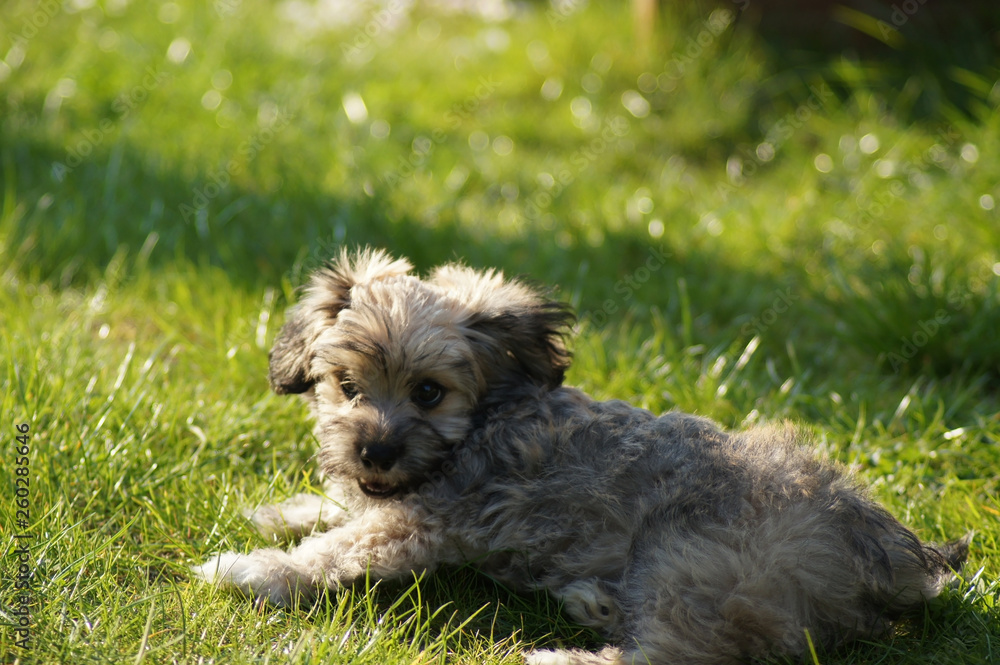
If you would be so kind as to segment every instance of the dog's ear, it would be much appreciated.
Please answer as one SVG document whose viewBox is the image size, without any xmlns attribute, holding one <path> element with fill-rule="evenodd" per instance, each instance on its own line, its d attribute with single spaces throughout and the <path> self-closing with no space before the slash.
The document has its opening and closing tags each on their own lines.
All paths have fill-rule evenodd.
<svg viewBox="0 0 1000 665">
<path fill-rule="evenodd" d="M 545 387 L 555 387 L 561 384 L 572 357 L 565 346 L 563 337 L 575 317 L 566 304 L 552 299 L 516 280 L 505 280 L 501 272 L 491 271 L 481 272 L 457 265 L 448 265 L 437 269 L 430 280 L 462 304 L 467 313 L 461 325 L 466 336 L 478 350 L 484 379 L 490 384 L 514 378 L 519 381 L 528 380 Z"/>
<path fill-rule="evenodd" d="M 314 343 L 322 332 L 333 323 L 340 312 L 350 306 L 351 290 L 354 285 L 406 274 L 413 268 L 405 259 L 394 259 L 383 250 L 363 249 L 352 255 L 345 248 L 338 257 L 313 274 L 300 302 L 290 310 L 287 320 L 275 341 L 269 355 L 269 383 L 277 394 L 294 394 L 306 392 L 314 385 L 315 379 L 310 372 Z"/>
</svg>

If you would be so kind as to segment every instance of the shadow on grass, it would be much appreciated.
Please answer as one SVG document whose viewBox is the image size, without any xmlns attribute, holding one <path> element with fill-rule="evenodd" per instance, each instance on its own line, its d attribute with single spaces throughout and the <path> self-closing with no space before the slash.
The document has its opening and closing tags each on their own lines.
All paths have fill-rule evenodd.
<svg viewBox="0 0 1000 665">
<path fill-rule="evenodd" d="M 689 318 L 698 343 L 729 344 L 737 334 L 748 338 L 762 331 L 760 324 L 744 326 L 768 308 L 778 293 L 792 289 L 801 304 L 811 300 L 794 276 L 736 270 L 721 256 L 697 247 L 660 244 L 639 228 L 630 232 L 607 229 L 599 247 L 577 242 L 563 248 L 541 228 L 502 235 L 491 222 L 474 229 L 460 222 L 454 210 L 438 209 L 433 223 L 408 213 L 397 216 L 380 206 L 380 193 L 351 200 L 334 199 L 292 180 L 275 193 L 250 192 L 230 183 L 200 209 L 193 206 L 193 190 L 205 191 L 208 178 L 193 184 L 175 173 L 164 173 L 128 144 L 116 145 L 76 167 L 61 183 L 53 179 L 50 166 L 65 158 L 65 150 L 15 139 L 4 147 L 0 179 L 16 197 L 16 212 L 6 214 L 4 231 L 13 269 L 24 277 L 63 288 L 101 283 L 109 264 L 125 255 L 125 275 L 141 271 L 156 272 L 179 262 L 221 268 L 233 284 L 248 290 L 301 286 L 310 271 L 335 255 L 341 246 L 375 245 L 411 259 L 419 273 L 443 262 L 458 260 L 477 267 L 497 267 L 543 286 L 555 286 L 555 296 L 572 302 L 580 316 L 599 326 L 621 319 L 627 311 L 639 312 L 640 326 L 652 307 L 679 327 Z M 792 324 L 793 316 L 768 323 L 768 327 Z"/>
<path fill-rule="evenodd" d="M 414 644 L 423 650 L 450 635 L 452 644 L 471 636 L 502 643 L 512 640 L 538 648 L 579 648 L 597 651 L 608 641 L 596 632 L 576 625 L 560 612 L 559 605 L 544 593 L 517 594 L 470 567 L 446 569 L 423 578 L 417 583 L 383 582 L 373 585 L 362 582 L 345 591 L 370 623 L 382 625 L 386 622 L 412 622 L 414 617 L 422 618 L 422 628 L 414 637 Z M 925 605 L 923 612 L 899 622 L 891 634 L 882 639 L 861 640 L 831 649 L 816 645 L 819 662 L 831 664 L 865 662 L 922 663 L 931 661 L 944 663 L 965 662 L 976 654 L 988 653 L 991 636 L 1000 635 L 1000 614 L 986 599 L 990 592 L 963 585 L 961 589 L 950 590 Z M 317 623 L 331 620 L 337 614 L 338 598 L 332 594 L 320 600 L 312 611 L 310 620 Z M 791 658 L 755 659 L 749 662 L 787 665 L 812 661 Z"/>
<path fill-rule="evenodd" d="M 949 116 L 957 110 L 973 118 L 985 119 L 991 111 L 983 102 L 988 96 L 993 104 L 1000 101 L 1000 91 L 984 73 L 995 69 L 996 38 L 1000 23 L 1000 8 L 988 0 L 973 0 L 960 6 L 916 0 L 822 0 L 806 3 L 795 0 L 735 0 L 718 5 L 741 11 L 743 23 L 752 27 L 771 53 L 778 70 L 787 74 L 837 70 L 836 63 L 841 57 L 879 66 L 866 66 L 855 72 L 871 78 L 830 83 L 841 96 L 859 87 L 871 89 L 893 104 L 893 115 L 905 123 Z"/>
<path fill-rule="evenodd" d="M 383 190 L 351 198 L 333 198 L 309 177 L 289 177 L 271 192 L 248 190 L 233 182 L 218 183 L 204 173 L 192 178 L 160 166 L 155 155 L 144 154 L 123 140 L 105 143 L 67 173 L 55 173 L 52 166 L 66 160 L 66 149 L 38 141 L 7 135 L 0 159 L 0 178 L 8 194 L 1 229 L 16 274 L 61 286 L 100 283 L 110 263 L 124 256 L 125 272 L 156 271 L 179 261 L 222 269 L 233 284 L 250 291 L 271 287 L 287 293 L 342 245 L 377 245 L 410 258 L 420 271 L 448 260 L 461 260 L 478 267 L 493 266 L 560 287 L 559 297 L 569 301 L 598 328 L 631 312 L 642 327 L 655 315 L 669 321 L 687 345 L 702 343 L 713 349 L 761 335 L 764 349 L 783 357 L 789 339 L 802 343 L 802 353 L 829 364 L 829 340 L 837 335 L 863 364 L 873 361 L 901 375 L 930 370 L 939 375 L 1000 367 L 1000 347 L 980 343 L 982 333 L 1000 326 L 1000 308 L 989 290 L 969 300 L 957 321 L 974 321 L 973 334 L 938 336 L 899 365 L 886 362 L 898 349 L 909 352 L 904 340 L 924 334 L 925 311 L 912 309 L 906 264 L 874 266 L 863 278 L 870 284 L 890 284 L 880 292 L 829 289 L 800 270 L 778 273 L 738 266 L 710 244 L 655 244 L 640 225 L 629 230 L 602 229 L 604 242 L 594 247 L 578 241 L 562 247 L 549 231 L 530 228 L 501 233 L 491 219 L 475 228 L 460 220 L 457 200 L 447 201 L 430 215 L 392 209 Z M 870 70 L 883 79 L 868 82 L 887 90 L 906 90 L 914 79 L 913 109 L 928 90 L 919 76 L 936 83 L 982 64 L 982 45 L 989 43 L 988 21 L 968 37 L 975 49 L 955 49 L 958 30 L 922 49 L 918 31 L 898 51 L 876 43 L 874 50 L 890 64 Z M 781 86 L 816 61 L 827 71 L 840 52 L 829 46 L 803 55 L 797 32 L 777 28 L 787 11 L 777 2 L 748 7 L 744 21 L 755 21 L 778 61 L 789 61 L 769 85 Z M 775 90 L 768 90 L 743 127 L 722 142 L 753 136 Z M 932 7 L 923 4 L 896 32 L 931 30 Z M 958 75 L 961 90 L 973 90 L 980 100 L 988 96 L 969 76 Z M 912 55 L 927 59 L 926 67 L 902 82 Z M 45 104 L 38 97 L 24 107 L 39 108 Z M 825 14 L 816 29 L 833 25 Z M 949 25 L 967 20 L 961 12 Z M 802 79 L 791 86 L 803 93 Z"/>
</svg>

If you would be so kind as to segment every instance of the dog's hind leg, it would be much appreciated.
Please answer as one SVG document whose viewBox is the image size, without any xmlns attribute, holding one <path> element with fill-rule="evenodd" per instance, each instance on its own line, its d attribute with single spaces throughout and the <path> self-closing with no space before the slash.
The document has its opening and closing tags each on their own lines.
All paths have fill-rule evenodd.
<svg viewBox="0 0 1000 665">
<path fill-rule="evenodd" d="M 615 635 L 619 627 L 620 615 L 611 584 L 595 577 L 583 580 L 578 580 L 551 592 L 554 597 L 563 602 L 563 609 L 575 622 L 602 632 L 610 636 Z"/>
</svg>

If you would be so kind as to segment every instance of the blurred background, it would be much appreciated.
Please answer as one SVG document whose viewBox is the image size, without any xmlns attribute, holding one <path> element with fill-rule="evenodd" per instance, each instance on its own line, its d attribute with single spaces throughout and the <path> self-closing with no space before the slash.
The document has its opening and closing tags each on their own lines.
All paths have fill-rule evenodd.
<svg viewBox="0 0 1000 665">
<path fill-rule="evenodd" d="M 3 3 L 0 77 L 3 204 L 0 233 L 6 272 L 61 287 L 93 282 L 111 265 L 152 270 L 179 262 L 219 267 L 244 289 L 295 283 L 343 244 L 376 244 L 409 256 L 422 268 L 450 258 L 497 266 L 554 284 L 600 326 L 628 311 L 646 323 L 650 307 L 679 331 L 685 343 L 719 344 L 756 334 L 779 351 L 788 337 L 799 338 L 813 356 L 835 363 L 846 350 L 829 342 L 838 335 L 857 361 L 905 372 L 997 369 L 1000 356 L 996 334 L 997 215 L 1000 15 L 994 3 L 729 1 L 686 3 L 665 2 L 349 1 L 325 0 L 175 2 L 53 1 Z M 898 348 L 943 307 L 951 326 L 903 359 Z M 754 324 L 782 289 L 793 290 L 797 315 Z M 642 284 L 621 284 L 649 259 L 654 248 L 669 259 Z"/>
</svg>

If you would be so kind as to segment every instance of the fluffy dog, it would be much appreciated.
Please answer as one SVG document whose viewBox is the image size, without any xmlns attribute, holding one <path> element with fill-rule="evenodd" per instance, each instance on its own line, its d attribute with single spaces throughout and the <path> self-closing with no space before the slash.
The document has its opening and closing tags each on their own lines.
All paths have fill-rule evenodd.
<svg viewBox="0 0 1000 665">
<path fill-rule="evenodd" d="M 328 499 L 304 494 L 252 516 L 262 532 L 303 539 L 293 548 L 219 554 L 195 570 L 205 579 L 281 605 L 363 579 L 411 579 L 412 573 L 470 561 L 516 589 L 549 591 L 576 622 L 603 631 L 614 644 L 597 653 L 574 650 L 532 652 L 531 664 L 736 664 L 757 656 L 805 654 L 810 640 L 828 647 L 889 632 L 892 622 L 938 594 L 966 560 L 969 538 L 940 546 L 924 543 L 872 500 L 843 471 L 802 450 L 791 427 L 767 426 L 730 434 L 705 418 L 673 412 L 658 416 L 620 401 L 599 402 L 562 383 L 570 358 L 562 339 L 573 316 L 564 305 L 500 273 L 447 264 L 423 280 L 411 274 L 410 263 L 369 249 L 341 257 L 313 275 L 302 300 L 293 308 L 271 351 L 269 381 L 275 392 L 303 394 L 315 417 L 321 470 L 329 481 Z"/>
</svg>

